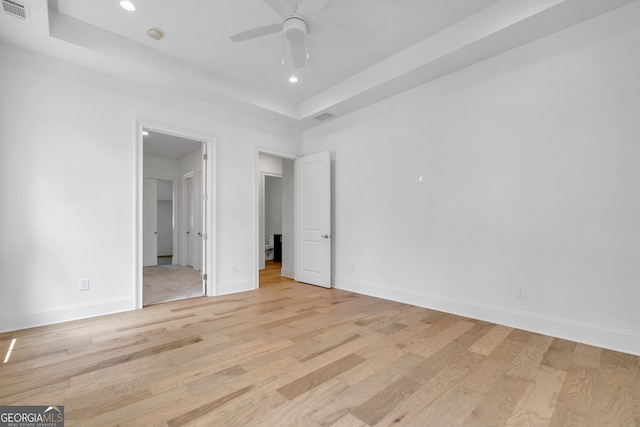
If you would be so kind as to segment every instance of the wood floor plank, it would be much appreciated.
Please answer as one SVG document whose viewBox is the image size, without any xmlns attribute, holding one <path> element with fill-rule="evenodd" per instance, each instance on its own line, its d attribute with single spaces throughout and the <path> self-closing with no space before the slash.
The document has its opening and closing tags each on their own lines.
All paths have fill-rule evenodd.
<svg viewBox="0 0 640 427">
<path fill-rule="evenodd" d="M 190 423 L 196 419 L 225 404 L 241 396 L 249 391 L 252 387 L 245 387 L 245 388 L 235 391 L 199 407 L 191 410 L 179 416 L 168 420 L 167 423 L 169 427 L 173 427 L 182 426 Z"/>
<path fill-rule="evenodd" d="M 524 427 L 545 426 L 549 424 L 555 408 L 559 393 L 565 380 L 566 372 L 556 369 L 541 365 L 537 370 L 532 382 L 528 386 L 516 407 L 512 415 L 507 422 L 507 427 Z"/>
<path fill-rule="evenodd" d="M 54 402 L 65 406 L 68 426 L 278 426 L 428 426 L 503 427 L 509 425 L 568 427 L 640 426 L 640 357 L 369 296 L 301 284 L 279 276 L 279 266 L 269 263 L 260 289 L 212 298 L 206 297 L 150 306 L 140 310 L 0 334 L 0 351 L 5 351 L 13 338 L 17 340 L 11 359 L 0 367 L 0 400 L 6 405 L 40 405 Z"/>
<path fill-rule="evenodd" d="M 598 389 L 595 403 L 596 425 L 609 426 L 632 427 L 636 425 L 633 378 L 632 375 L 633 369 L 623 360 L 616 360 L 620 354 L 606 350 L 602 352 L 601 366 L 598 372 Z M 607 356 L 611 357 L 611 361 Z"/>
<path fill-rule="evenodd" d="M 420 388 L 420 384 L 406 377 L 402 377 L 395 381 L 352 411 L 350 412 L 359 419 L 372 426 L 376 424 L 389 412 L 394 409 L 403 401 L 413 394 Z"/>
<path fill-rule="evenodd" d="M 387 413 L 377 424 L 386 426 L 391 425 L 417 425 L 424 424 L 425 420 L 421 418 L 418 414 L 431 404 L 440 396 L 445 393 L 461 380 L 464 376 L 468 374 L 467 370 L 457 366 L 448 366 L 441 371 L 434 377 L 424 384 L 412 395 L 399 404 L 398 406 Z"/>
<path fill-rule="evenodd" d="M 362 338 L 362 336 L 358 334 L 350 334 L 345 338 L 341 337 L 334 342 L 326 343 L 320 343 L 320 345 L 311 348 L 306 350 L 306 354 L 296 357 L 300 362 L 304 362 L 312 359 L 326 353 L 339 347 L 343 345 L 354 341 L 358 339 Z"/>
<path fill-rule="evenodd" d="M 289 400 L 277 392 L 270 390 L 263 390 L 259 392 L 251 394 L 247 393 L 231 405 L 224 406 L 215 411 L 211 411 L 199 420 L 192 424 L 205 426 L 218 425 L 228 427 L 243 427 L 253 422 L 266 416 L 271 412 L 288 404 Z"/>
<path fill-rule="evenodd" d="M 306 415 L 320 425 L 332 424 L 345 414 L 364 404 L 367 400 L 372 398 L 383 390 L 390 384 L 400 379 L 425 359 L 415 354 L 397 351 L 394 353 L 382 352 L 376 357 L 369 358 L 363 363 L 354 368 L 342 377 L 336 377 L 348 387 L 344 392 L 336 396 L 324 405 Z"/>
<path fill-rule="evenodd" d="M 471 351 L 487 356 L 513 331 L 513 328 L 508 327 L 500 325 L 495 325 L 492 329 L 472 346 L 470 347 L 470 351 Z"/>
<path fill-rule="evenodd" d="M 583 419 L 593 422 L 596 409 L 595 407 L 596 395 L 598 388 L 598 370 L 594 368 L 589 368 L 578 365 L 572 365 L 568 371 L 558 401 L 558 407 L 564 410 L 569 414 L 573 414 L 578 415 Z M 575 418 L 573 415 L 569 418 Z"/>
<path fill-rule="evenodd" d="M 480 403 L 485 395 L 497 381 L 507 365 L 504 361 L 496 358 L 477 358 L 483 356 L 470 352 L 466 354 L 474 356 L 470 359 L 471 365 L 476 369 L 470 369 L 468 374 L 462 378 L 447 391 L 440 395 L 432 404 L 421 409 L 407 418 L 416 422 L 420 420 L 428 420 L 436 425 L 462 425 L 472 412 Z M 464 361 L 465 357 L 459 360 Z"/>
<path fill-rule="evenodd" d="M 295 380 L 288 384 L 277 389 L 277 391 L 290 400 L 304 393 L 365 361 L 365 359 L 353 354 L 344 357 Z"/>
<path fill-rule="evenodd" d="M 636 360 L 635 363 L 633 384 L 634 392 L 634 404 L 635 412 L 636 426 L 640 426 L 640 360 Z"/>
<path fill-rule="evenodd" d="M 330 427 L 370 427 L 368 425 L 349 413 L 348 413 L 335 422 L 330 425 Z"/>
<path fill-rule="evenodd" d="M 538 367 L 554 338 L 537 334 L 530 334 L 530 338 L 518 356 L 513 360 L 512 365 L 507 374 L 511 376 L 527 380 L 531 380 L 538 371 Z"/>
<path fill-rule="evenodd" d="M 601 427 L 591 419 L 578 414 L 569 410 L 567 410 L 562 407 L 556 407 L 552 418 L 548 426 L 551 427 Z"/>
<path fill-rule="evenodd" d="M 600 358 L 602 349 L 585 344 L 577 343 L 573 355 L 573 363 L 582 366 L 589 368 L 599 368 L 600 364 Z"/>
<path fill-rule="evenodd" d="M 467 335 L 463 334 L 443 348 L 425 359 L 422 363 L 407 373 L 408 377 L 423 384 L 431 379 L 447 366 L 454 364 L 459 364 L 460 359 L 464 357 L 471 358 L 478 360 L 484 360 L 481 355 L 476 356 L 470 354 L 466 354 L 470 347 L 476 341 L 477 337 Z"/>
<path fill-rule="evenodd" d="M 303 395 L 298 396 L 288 403 L 277 408 L 269 413 L 265 416 L 249 423 L 248 426 L 262 426 L 260 427 L 287 425 L 295 426 L 316 425 L 307 418 L 307 414 L 315 407 L 324 405 L 334 396 L 341 393 L 347 387 L 336 379 L 332 379 L 312 389 Z"/>
<path fill-rule="evenodd" d="M 525 391 L 529 382 L 520 378 L 516 378 L 505 375 L 501 375 L 498 380 L 485 395 L 483 399 L 468 417 L 463 425 L 465 427 L 505 426 L 508 420 Z"/>
</svg>

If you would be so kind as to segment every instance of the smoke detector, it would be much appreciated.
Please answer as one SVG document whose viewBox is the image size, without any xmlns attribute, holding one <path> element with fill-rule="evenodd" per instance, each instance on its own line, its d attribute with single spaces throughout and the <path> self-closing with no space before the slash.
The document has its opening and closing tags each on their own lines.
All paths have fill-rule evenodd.
<svg viewBox="0 0 640 427">
<path fill-rule="evenodd" d="M 155 40 L 162 40 L 164 37 L 164 32 L 160 29 L 156 27 L 152 27 L 147 30 L 147 35 L 151 38 Z"/>
</svg>

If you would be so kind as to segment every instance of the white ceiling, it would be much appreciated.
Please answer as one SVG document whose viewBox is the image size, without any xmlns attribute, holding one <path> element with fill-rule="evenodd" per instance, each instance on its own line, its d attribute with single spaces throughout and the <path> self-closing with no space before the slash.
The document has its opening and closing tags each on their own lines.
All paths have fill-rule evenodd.
<svg viewBox="0 0 640 427">
<path fill-rule="evenodd" d="M 143 152 L 145 156 L 151 156 L 175 160 L 179 160 L 183 158 L 194 151 L 202 149 L 202 142 L 158 132 L 147 129 L 148 135 L 143 136 Z"/>
<path fill-rule="evenodd" d="M 636 0 L 305 0 L 300 2 L 299 12 L 311 21 L 308 42 L 310 59 L 305 69 L 295 70 L 286 54 L 282 65 L 282 37 L 278 33 L 238 43 L 231 42 L 229 36 L 257 27 L 281 22 L 282 18 L 274 9 L 288 10 L 296 0 L 132 0 L 137 7 L 136 12 L 125 12 L 119 5 L 119 0 L 47 0 L 17 0 L 28 5 L 31 19 L 26 23 L 0 13 L 0 39 L 152 86 L 156 86 L 293 128 L 304 129 L 321 124 L 313 118 L 326 112 L 339 116 L 416 86 L 422 84 Z M 150 26 L 162 29 L 166 35 L 162 41 L 151 40 L 145 33 Z M 301 81 L 294 85 L 286 81 L 294 71 Z"/>
<path fill-rule="evenodd" d="M 310 25 L 311 33 L 308 40 L 310 59 L 308 66 L 301 70 L 294 70 L 289 60 L 282 66 L 282 37 L 278 33 L 238 43 L 231 42 L 229 36 L 257 27 L 281 22 L 282 18 L 262 0 L 191 0 L 187 2 L 171 0 L 132 0 L 139 7 L 132 13 L 124 11 L 116 1 L 58 0 L 58 11 L 180 59 L 201 66 L 214 75 L 299 103 L 393 54 L 410 46 L 417 42 L 497 1 L 493 0 L 306 0 L 300 4 L 299 12 L 306 16 L 306 10 L 311 12 L 310 19 L 323 25 L 318 28 Z M 146 35 L 148 27 L 158 27 L 167 34 L 162 41 L 154 41 Z M 300 82 L 296 85 L 288 84 L 288 76 L 294 73 L 299 74 Z M 282 0 L 293 8 L 296 0 Z"/>
</svg>

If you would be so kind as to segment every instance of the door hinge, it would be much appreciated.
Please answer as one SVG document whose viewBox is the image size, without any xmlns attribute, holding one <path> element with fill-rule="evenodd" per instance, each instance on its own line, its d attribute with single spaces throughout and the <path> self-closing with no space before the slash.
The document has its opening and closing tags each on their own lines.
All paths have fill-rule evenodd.
<svg viewBox="0 0 640 427">
<path fill-rule="evenodd" d="M 207 196 L 206 192 L 204 195 L 203 193 L 203 200 L 205 200 L 206 201 L 208 196 Z"/>
<path fill-rule="evenodd" d="M 208 275 L 206 274 L 203 275 L 203 280 L 206 281 L 207 281 L 208 277 Z"/>
<path fill-rule="evenodd" d="M 208 154 L 204 154 L 203 157 L 204 160 L 207 160 L 208 158 Z"/>
</svg>

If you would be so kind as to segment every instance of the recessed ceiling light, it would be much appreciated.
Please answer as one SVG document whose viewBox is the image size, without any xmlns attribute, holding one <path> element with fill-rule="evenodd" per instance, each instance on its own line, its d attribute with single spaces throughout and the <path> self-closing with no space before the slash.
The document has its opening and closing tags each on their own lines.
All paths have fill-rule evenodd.
<svg viewBox="0 0 640 427">
<path fill-rule="evenodd" d="M 143 136 L 148 136 L 149 134 L 149 132 L 145 130 L 143 130 L 142 133 Z"/>
<path fill-rule="evenodd" d="M 135 11 L 136 9 L 135 5 L 130 1 L 126 0 L 122 0 L 121 2 L 120 0 L 120 6 L 125 10 L 131 12 Z"/>
<path fill-rule="evenodd" d="M 164 32 L 158 28 L 154 27 L 153 28 L 149 28 L 147 31 L 148 36 L 153 39 L 156 40 L 161 40 L 164 36 Z"/>
<path fill-rule="evenodd" d="M 292 77 L 288 77 L 290 78 L 288 79 L 290 83 L 296 83 L 298 82 L 298 78 L 295 76 L 290 76 Z"/>
</svg>

